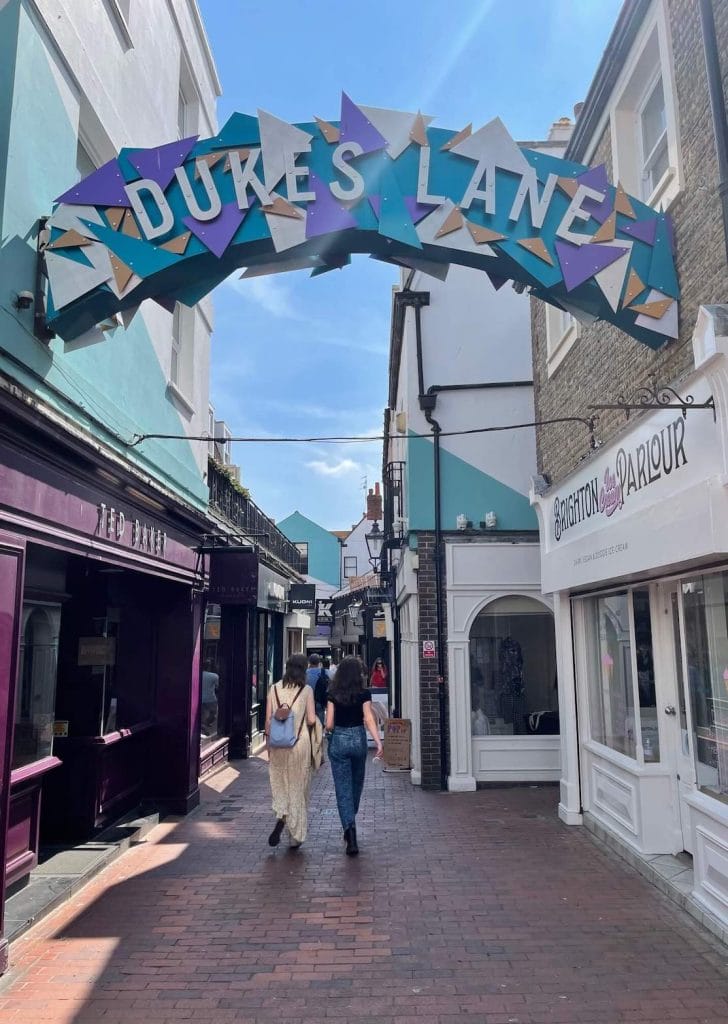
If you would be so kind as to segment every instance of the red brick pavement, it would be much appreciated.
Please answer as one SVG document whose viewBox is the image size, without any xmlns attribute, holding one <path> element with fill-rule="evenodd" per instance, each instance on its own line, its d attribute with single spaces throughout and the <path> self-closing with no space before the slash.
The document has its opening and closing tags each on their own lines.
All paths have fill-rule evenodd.
<svg viewBox="0 0 728 1024">
<path fill-rule="evenodd" d="M 11 949 L 12 969 L 0 985 L 0 1023 L 49 1024 L 178 1024 L 342 1022 L 389 1024 L 614 1024 L 628 1021 L 721 1024 L 728 1022 L 728 953 L 632 870 L 595 847 L 583 831 L 562 826 L 555 816 L 556 789 L 517 788 L 453 795 L 420 792 L 401 776 L 387 776 L 371 765 L 360 819 L 361 857 L 345 858 L 327 766 L 316 781 L 309 838 L 301 851 L 271 850 L 265 841 L 271 826 L 265 762 L 254 760 L 223 771 L 206 790 L 202 809 L 182 822 L 166 823 L 91 883 L 78 897 L 17 942 Z"/>
</svg>

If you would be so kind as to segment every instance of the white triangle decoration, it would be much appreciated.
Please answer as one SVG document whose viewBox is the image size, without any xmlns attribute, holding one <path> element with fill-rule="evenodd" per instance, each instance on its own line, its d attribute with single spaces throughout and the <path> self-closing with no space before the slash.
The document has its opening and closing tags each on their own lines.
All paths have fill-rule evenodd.
<svg viewBox="0 0 728 1024">
<path fill-rule="evenodd" d="M 267 263 L 255 265 L 244 270 L 240 277 L 242 280 L 286 272 L 304 269 L 314 269 L 324 265 L 324 260 L 316 256 L 309 256 L 296 259 L 290 259 L 283 262 Z"/>
<path fill-rule="evenodd" d="M 386 151 L 392 159 L 396 159 L 404 152 L 411 142 L 410 134 L 417 116 L 416 113 L 404 112 L 374 107 L 357 105 L 378 132 L 387 140 L 388 144 Z M 435 118 L 427 115 L 421 115 L 426 128 Z"/>
<path fill-rule="evenodd" d="M 416 225 L 417 234 L 423 244 L 435 245 L 441 248 L 457 250 L 489 256 L 496 256 L 494 250 L 487 244 L 476 244 L 471 235 L 464 220 L 462 227 L 445 235 L 440 238 L 436 238 L 437 233 L 455 208 L 455 204 L 450 199 L 443 204 Z"/>
<path fill-rule="evenodd" d="M 495 118 L 453 147 L 450 152 L 481 162 L 520 174 L 526 173 L 531 166 L 513 139 L 500 118 Z"/>
<path fill-rule="evenodd" d="M 625 249 L 624 255 L 595 275 L 594 278 L 614 313 L 618 310 L 631 255 L 632 241 L 627 245 L 622 246 L 622 239 L 615 242 L 603 243 L 611 246 L 616 245 Z M 594 243 L 598 246 L 602 243 Z"/>
<path fill-rule="evenodd" d="M 48 220 L 46 226 L 56 228 L 63 231 L 74 230 L 87 237 L 96 237 L 82 220 L 89 221 L 100 226 L 105 225 L 96 207 L 76 205 L 72 206 L 61 205 Z"/>
<path fill-rule="evenodd" d="M 285 122 L 266 112 L 259 109 L 258 113 L 265 186 L 269 193 L 274 189 L 285 175 L 285 154 L 292 152 L 310 152 L 310 146 L 313 136 L 298 128 Z M 302 186 L 304 179 L 298 179 Z"/>
<path fill-rule="evenodd" d="M 675 339 L 678 337 L 678 303 L 673 300 L 671 305 L 663 316 L 658 319 L 640 313 L 636 319 L 635 324 L 655 333 Z M 666 299 L 670 297 L 656 289 L 652 289 L 647 297 L 642 302 L 647 303 Z"/>
<path fill-rule="evenodd" d="M 107 254 L 106 266 L 90 266 L 59 255 L 53 252 L 46 252 L 45 258 L 54 307 L 60 309 L 109 280 L 113 274 Z"/>
<path fill-rule="evenodd" d="M 300 219 L 272 214 L 265 214 L 266 219 L 275 251 L 282 252 L 302 244 L 306 242 L 306 230 L 307 214 L 306 210 L 302 210 L 303 215 Z M 275 194 L 271 193 L 273 199 Z"/>
</svg>

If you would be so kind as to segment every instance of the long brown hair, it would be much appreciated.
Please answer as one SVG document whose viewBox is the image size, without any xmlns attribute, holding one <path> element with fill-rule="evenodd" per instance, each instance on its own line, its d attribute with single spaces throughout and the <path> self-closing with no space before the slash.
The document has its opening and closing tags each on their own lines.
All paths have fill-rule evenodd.
<svg viewBox="0 0 728 1024">
<path fill-rule="evenodd" d="M 281 685 L 285 687 L 295 687 L 299 689 L 306 683 L 307 660 L 304 654 L 293 654 L 287 659 Z"/>
<path fill-rule="evenodd" d="M 366 669 L 361 659 L 355 656 L 347 656 L 340 662 L 329 688 L 329 698 L 333 701 L 342 705 L 351 705 L 357 703 L 366 687 Z"/>
</svg>

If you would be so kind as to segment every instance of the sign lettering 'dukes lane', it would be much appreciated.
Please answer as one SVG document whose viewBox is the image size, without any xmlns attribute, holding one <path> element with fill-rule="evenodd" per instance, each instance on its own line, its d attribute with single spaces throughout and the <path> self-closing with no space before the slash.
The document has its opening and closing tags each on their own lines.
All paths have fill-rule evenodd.
<svg viewBox="0 0 728 1024">
<path fill-rule="evenodd" d="M 67 341 L 119 312 L 126 327 L 143 299 L 152 298 L 170 310 L 176 301 L 192 306 L 237 268 L 246 267 L 243 278 L 309 267 L 313 276 L 345 266 L 355 251 L 444 278 L 451 262 L 483 269 L 496 289 L 511 278 L 531 288 L 532 294 L 584 320 L 606 319 L 653 349 L 677 335 L 678 289 L 671 220 L 609 183 L 604 165 L 592 168 L 517 145 L 497 118 L 473 133 L 470 126 L 456 131 L 432 127 L 432 117 L 356 105 L 343 93 L 339 120 L 288 124 L 261 110 L 256 117 L 236 112 L 213 139 L 191 137 L 149 149 L 128 148 L 60 196 L 48 224 L 51 233 L 44 253 L 49 285 L 48 325 Z"/>
</svg>

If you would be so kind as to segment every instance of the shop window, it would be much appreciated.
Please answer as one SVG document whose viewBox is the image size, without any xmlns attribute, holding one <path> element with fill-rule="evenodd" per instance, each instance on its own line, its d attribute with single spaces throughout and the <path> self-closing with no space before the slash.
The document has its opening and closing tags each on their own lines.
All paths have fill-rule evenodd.
<svg viewBox="0 0 728 1024">
<path fill-rule="evenodd" d="M 220 735 L 224 727 L 222 719 L 224 666 L 221 655 L 221 606 L 216 604 L 208 604 L 205 613 L 203 640 L 203 651 L 201 685 L 200 738 L 202 747 L 208 744 Z"/>
<path fill-rule="evenodd" d="M 692 718 L 693 746 L 695 753 L 697 785 L 702 791 L 728 801 L 728 572 L 689 579 L 682 584 L 685 636 L 685 660 Z"/>
<path fill-rule="evenodd" d="M 614 180 L 620 180 L 628 193 L 657 208 L 667 208 L 681 190 L 680 144 L 670 36 L 664 0 L 657 0 L 645 21 L 614 91 L 610 111 L 610 117 Z"/>
<path fill-rule="evenodd" d="M 471 714 L 473 736 L 501 735 L 558 734 L 558 700 L 553 617 L 543 604 L 531 598 L 510 596 L 496 600 L 480 612 L 473 625 L 470 636 Z"/>
<path fill-rule="evenodd" d="M 646 762 L 657 762 L 660 758 L 649 590 L 644 589 L 617 593 L 585 600 L 588 685 L 591 739 L 634 759 L 640 758 Z"/>
<path fill-rule="evenodd" d="M 30 602 L 24 605 L 23 622 L 17 683 L 12 768 L 18 768 L 51 755 L 52 751 L 59 636 L 61 613 L 60 605 Z"/>
</svg>

